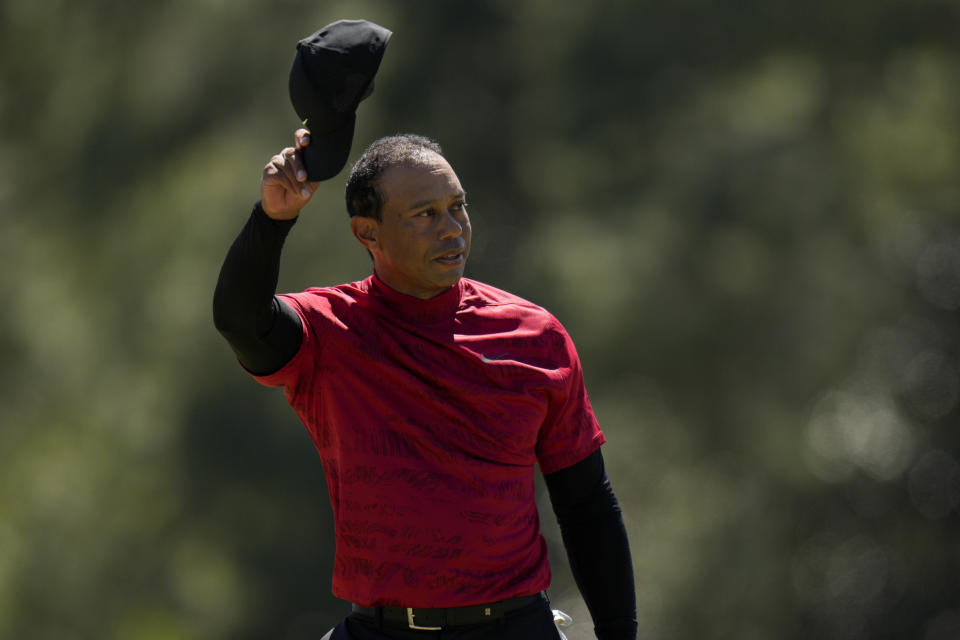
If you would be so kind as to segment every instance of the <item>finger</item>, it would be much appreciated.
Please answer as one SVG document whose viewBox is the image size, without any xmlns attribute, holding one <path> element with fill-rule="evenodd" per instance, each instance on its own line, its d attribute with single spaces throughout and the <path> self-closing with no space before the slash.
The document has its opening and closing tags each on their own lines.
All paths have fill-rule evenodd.
<svg viewBox="0 0 960 640">
<path fill-rule="evenodd" d="M 299 198 L 309 199 L 313 192 L 313 190 L 307 187 L 306 181 L 307 177 L 300 152 L 298 152 L 292 148 L 285 148 L 280 155 L 281 160 L 279 168 L 283 175 L 288 189 Z"/>
<path fill-rule="evenodd" d="M 300 186 L 291 168 L 288 159 L 288 154 L 289 148 L 274 156 L 265 168 L 264 173 L 264 181 L 291 193 L 291 194 L 302 195 Z"/>
<path fill-rule="evenodd" d="M 283 163 L 284 173 L 293 186 L 295 191 L 299 192 L 302 197 L 309 197 L 311 192 L 303 188 L 307 179 L 307 175 L 301 152 L 291 148 L 284 149 L 283 156 L 284 161 Z"/>
<path fill-rule="evenodd" d="M 310 132 L 304 128 L 299 128 L 295 133 L 295 145 L 298 150 L 304 148 L 310 144 Z"/>
<path fill-rule="evenodd" d="M 271 174 L 282 180 L 291 180 L 293 176 L 289 158 L 292 151 L 289 147 L 274 156 L 268 166 L 271 170 Z"/>
<path fill-rule="evenodd" d="M 321 182 L 307 182 L 302 184 L 301 189 L 301 193 L 304 197 L 308 197 L 312 196 L 317 189 Z M 303 190 L 306 189 L 306 191 Z"/>
<path fill-rule="evenodd" d="M 297 130 L 295 134 L 296 144 L 295 148 L 296 152 L 293 157 L 293 166 L 295 170 L 295 174 L 298 181 L 305 182 L 308 176 L 303 158 L 303 152 L 310 143 L 310 135 L 308 129 L 302 128 Z"/>
<path fill-rule="evenodd" d="M 305 165 L 304 156 L 304 152 L 302 148 L 298 147 L 297 149 L 293 150 L 288 154 L 287 159 L 296 181 L 303 183 L 306 182 L 308 176 Z"/>
<path fill-rule="evenodd" d="M 275 154 L 264 167 L 263 176 L 265 180 L 278 181 L 283 181 L 285 178 L 283 169 L 284 161 L 282 154 Z"/>
</svg>

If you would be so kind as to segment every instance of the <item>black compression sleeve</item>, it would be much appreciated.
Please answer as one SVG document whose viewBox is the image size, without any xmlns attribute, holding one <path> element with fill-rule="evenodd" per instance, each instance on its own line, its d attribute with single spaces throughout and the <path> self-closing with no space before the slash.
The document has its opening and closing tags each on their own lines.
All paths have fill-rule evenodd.
<svg viewBox="0 0 960 640">
<path fill-rule="evenodd" d="M 296 354 L 302 340 L 302 325 L 297 313 L 274 295 L 278 280 L 281 250 L 285 239 L 296 220 L 276 221 L 265 214 L 258 200 L 246 224 L 231 246 L 222 267 L 214 295 L 214 323 L 219 332 L 227 339 L 243 366 L 253 373 L 263 375 L 277 371 Z"/>
<path fill-rule="evenodd" d="M 555 515 L 556 514 L 574 578 L 593 619 L 596 637 L 600 640 L 635 640 L 637 632 L 637 617 L 633 569 L 627 536 L 619 505 L 606 474 L 601 452 L 598 450 L 584 460 L 563 470 L 544 476 Z"/>
</svg>

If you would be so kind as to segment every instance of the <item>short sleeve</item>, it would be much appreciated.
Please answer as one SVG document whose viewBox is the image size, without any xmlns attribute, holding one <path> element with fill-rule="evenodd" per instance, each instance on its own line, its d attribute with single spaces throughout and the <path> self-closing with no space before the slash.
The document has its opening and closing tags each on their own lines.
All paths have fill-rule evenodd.
<svg viewBox="0 0 960 640">
<path fill-rule="evenodd" d="M 319 343 L 315 334 L 315 330 L 299 298 L 303 294 L 282 294 L 277 295 L 294 310 L 300 318 L 303 332 L 301 343 L 297 353 L 282 368 L 275 372 L 264 376 L 252 375 L 257 382 L 269 387 L 284 386 L 286 398 L 292 403 L 295 397 L 299 394 L 301 387 L 311 379 Z"/>
<path fill-rule="evenodd" d="M 553 473 L 581 461 L 598 449 L 606 441 L 594 413 L 587 394 L 581 364 L 572 339 L 557 321 L 556 329 L 562 335 L 566 375 L 564 382 L 551 397 L 546 419 L 541 427 L 536 446 L 537 458 L 543 474 Z"/>
</svg>

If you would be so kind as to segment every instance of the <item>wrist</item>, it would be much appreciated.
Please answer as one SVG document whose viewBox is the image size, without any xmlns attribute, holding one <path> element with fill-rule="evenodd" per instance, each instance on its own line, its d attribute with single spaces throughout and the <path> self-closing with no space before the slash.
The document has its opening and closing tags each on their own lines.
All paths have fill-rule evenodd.
<svg viewBox="0 0 960 640">
<path fill-rule="evenodd" d="M 267 217 L 275 221 L 286 221 L 295 220 L 299 217 L 300 210 L 286 211 L 273 211 L 264 206 L 262 198 L 255 203 L 255 210 L 258 210 Z"/>
<path fill-rule="evenodd" d="M 292 225 L 298 218 L 299 212 L 294 213 L 292 216 L 286 217 L 268 211 L 263 205 L 262 200 L 257 200 L 254 205 L 253 210 L 254 214 L 262 216 L 274 222 L 281 223 L 289 223 Z"/>
<path fill-rule="evenodd" d="M 594 632 L 598 640 L 636 640 L 638 631 L 638 623 L 635 615 L 631 618 L 622 618 L 604 622 L 600 624 L 595 624 Z"/>
</svg>

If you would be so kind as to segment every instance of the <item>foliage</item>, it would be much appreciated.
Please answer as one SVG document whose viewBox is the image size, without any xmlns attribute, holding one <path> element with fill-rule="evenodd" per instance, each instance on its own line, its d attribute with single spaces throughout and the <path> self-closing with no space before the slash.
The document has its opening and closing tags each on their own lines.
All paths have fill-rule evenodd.
<svg viewBox="0 0 960 640">
<path fill-rule="evenodd" d="M 0 344 L 0 636 L 23 638 L 300 638 L 329 628 L 345 611 L 328 593 L 332 534 L 323 476 L 310 442 L 278 392 L 259 388 L 244 375 L 211 325 L 210 297 L 223 254 L 256 198 L 261 165 L 290 140 L 297 123 L 285 90 L 294 41 L 336 18 L 364 16 L 394 30 L 373 97 L 362 104 L 354 152 L 377 136 L 407 129 L 439 138 L 469 193 L 476 240 L 469 274 L 544 304 L 563 321 L 578 343 L 593 403 L 610 442 L 604 454 L 632 536 L 642 638 L 954 638 L 960 631 L 957 536 L 960 531 L 960 222 L 960 56 L 954 31 L 960 11 L 950 2 L 730 3 L 506 2 L 331 2 L 319 7 L 292 2 L 43 3 L 9 0 L 0 7 L 0 204 L 3 211 Z M 363 278 L 370 261 L 348 237 L 340 178 L 323 185 L 289 240 L 280 283 L 284 291 Z M 548 507 L 543 517 L 555 568 L 554 600 L 578 619 L 570 638 L 590 638 L 588 615 L 577 599 Z"/>
</svg>

